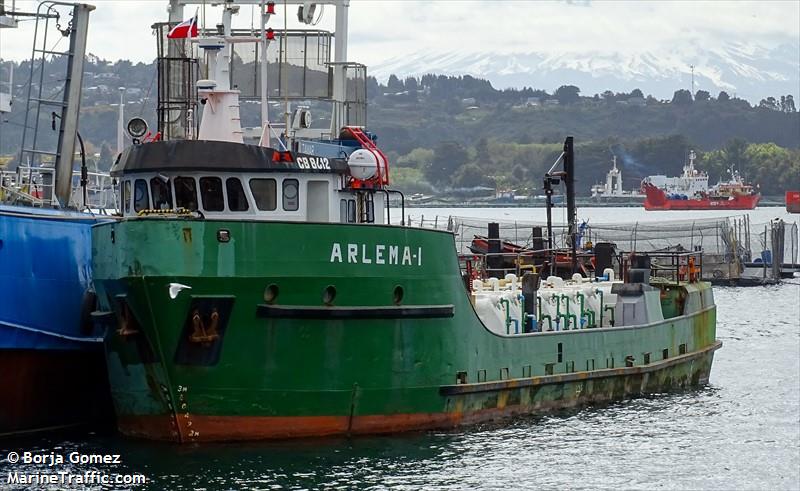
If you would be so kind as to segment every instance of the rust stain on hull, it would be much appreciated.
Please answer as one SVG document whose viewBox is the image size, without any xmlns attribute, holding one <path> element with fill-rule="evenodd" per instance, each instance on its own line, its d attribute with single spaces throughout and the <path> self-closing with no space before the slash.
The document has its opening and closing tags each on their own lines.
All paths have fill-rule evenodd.
<svg viewBox="0 0 800 491">
<path fill-rule="evenodd" d="M 535 377 L 523 379 L 443 386 L 439 391 L 444 395 L 453 395 L 480 392 L 487 392 L 512 389 L 522 387 L 563 383 L 596 379 L 642 375 L 660 371 L 692 362 L 714 352 L 722 347 L 722 341 L 716 341 L 709 346 L 699 351 L 677 356 L 645 365 L 639 365 L 631 367 L 622 367 L 589 371 Z"/>
<path fill-rule="evenodd" d="M 649 366 L 643 366 L 597 371 L 606 373 L 602 376 L 589 372 L 551 376 L 543 383 L 523 385 L 524 380 L 508 380 L 503 387 L 491 387 L 499 383 L 473 384 L 485 386 L 478 390 L 467 390 L 443 395 L 443 412 L 366 415 L 288 416 L 211 416 L 192 414 L 186 418 L 178 417 L 178 432 L 174 427 L 175 420 L 170 414 L 118 418 L 118 428 L 127 436 L 170 441 L 237 441 L 263 439 L 284 439 L 348 435 L 381 434 L 437 429 L 450 429 L 462 425 L 500 420 L 519 415 L 541 413 L 681 387 L 701 385 L 707 382 L 714 351 L 722 345 L 718 342 L 704 350 Z"/>
</svg>

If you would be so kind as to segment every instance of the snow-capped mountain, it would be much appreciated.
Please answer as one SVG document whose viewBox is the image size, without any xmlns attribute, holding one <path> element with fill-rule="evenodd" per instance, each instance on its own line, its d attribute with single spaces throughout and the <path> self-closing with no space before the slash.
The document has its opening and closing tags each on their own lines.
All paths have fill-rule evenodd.
<svg viewBox="0 0 800 491">
<path fill-rule="evenodd" d="M 707 48 L 696 46 L 677 46 L 667 52 L 645 52 L 630 54 L 599 52 L 564 53 L 538 52 L 507 54 L 472 52 L 421 52 L 391 59 L 370 68 L 369 73 L 384 82 L 391 73 L 401 78 L 408 76 L 419 76 L 429 73 L 452 75 L 469 75 L 490 80 L 496 88 L 527 86 L 552 91 L 561 85 L 570 84 L 580 87 L 582 95 L 592 95 L 607 90 L 628 92 L 636 87 L 658 98 L 671 98 L 675 90 L 691 88 L 691 65 L 694 65 L 695 90 L 708 90 L 714 97 L 721 90 L 756 103 L 764 97 L 791 94 L 797 99 L 800 91 L 800 44 L 784 44 L 772 49 L 743 44 L 730 44 L 723 47 Z"/>
</svg>

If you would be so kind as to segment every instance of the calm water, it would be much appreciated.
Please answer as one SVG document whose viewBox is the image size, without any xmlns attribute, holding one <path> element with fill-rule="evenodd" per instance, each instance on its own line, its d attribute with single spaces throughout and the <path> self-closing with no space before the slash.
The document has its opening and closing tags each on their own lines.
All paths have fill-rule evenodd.
<svg viewBox="0 0 800 491">
<path fill-rule="evenodd" d="M 4 487 L 9 470 L 49 469 L 43 465 L 11 465 L 5 458 L 9 451 L 119 453 L 123 461 L 118 465 L 60 465 L 54 469 L 84 472 L 91 469 L 112 473 L 138 472 L 147 476 L 149 484 L 135 489 L 385 489 L 620 489 L 643 488 L 680 489 L 800 489 L 800 277 L 777 286 L 749 288 L 715 288 L 718 309 L 718 337 L 725 345 L 716 354 L 709 386 L 698 390 L 643 398 L 543 417 L 517 419 L 506 425 L 482 426 L 451 432 L 437 432 L 395 436 L 274 443 L 179 446 L 131 441 L 114 437 L 26 439 L 0 443 L 0 488 Z"/>
</svg>

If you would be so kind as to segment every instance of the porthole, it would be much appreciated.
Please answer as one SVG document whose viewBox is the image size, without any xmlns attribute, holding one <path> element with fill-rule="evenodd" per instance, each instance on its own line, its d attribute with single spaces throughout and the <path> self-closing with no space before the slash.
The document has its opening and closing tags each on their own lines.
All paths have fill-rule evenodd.
<svg viewBox="0 0 800 491">
<path fill-rule="evenodd" d="M 327 305 L 331 305 L 334 301 L 336 297 L 337 292 L 335 286 L 329 285 L 324 289 L 322 297 L 323 303 Z"/>
<path fill-rule="evenodd" d="M 402 286 L 398 285 L 394 287 L 393 296 L 393 301 L 395 305 L 399 305 L 402 303 L 404 296 L 404 290 Z"/>
<path fill-rule="evenodd" d="M 283 209 L 286 211 L 297 211 L 299 208 L 299 181 L 296 179 L 285 179 L 283 182 Z"/>
<path fill-rule="evenodd" d="M 265 302 L 270 303 L 274 302 L 278 296 L 279 292 L 278 286 L 274 284 L 271 284 L 265 288 L 263 297 L 264 297 Z"/>
<path fill-rule="evenodd" d="M 284 187 L 284 194 L 287 200 L 294 200 L 297 198 L 298 190 L 298 183 L 294 180 L 286 180 Z"/>
</svg>

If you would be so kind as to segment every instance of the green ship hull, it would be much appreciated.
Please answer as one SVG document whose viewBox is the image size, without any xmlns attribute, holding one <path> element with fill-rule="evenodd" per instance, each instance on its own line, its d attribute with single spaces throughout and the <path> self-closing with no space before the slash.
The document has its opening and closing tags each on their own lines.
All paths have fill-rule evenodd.
<svg viewBox="0 0 800 491">
<path fill-rule="evenodd" d="M 93 227 L 94 281 L 101 307 L 95 318 L 108 326 L 106 344 L 109 375 L 120 431 L 131 436 L 180 442 L 260 439 L 391 432 L 448 427 L 703 384 L 708 380 L 714 351 L 722 345 L 716 339 L 716 310 L 708 283 L 662 286 L 661 299 L 665 320 L 645 325 L 499 336 L 484 326 L 470 301 L 450 233 L 407 227 L 290 222 L 203 220 L 149 217 L 126 219 Z"/>
</svg>

